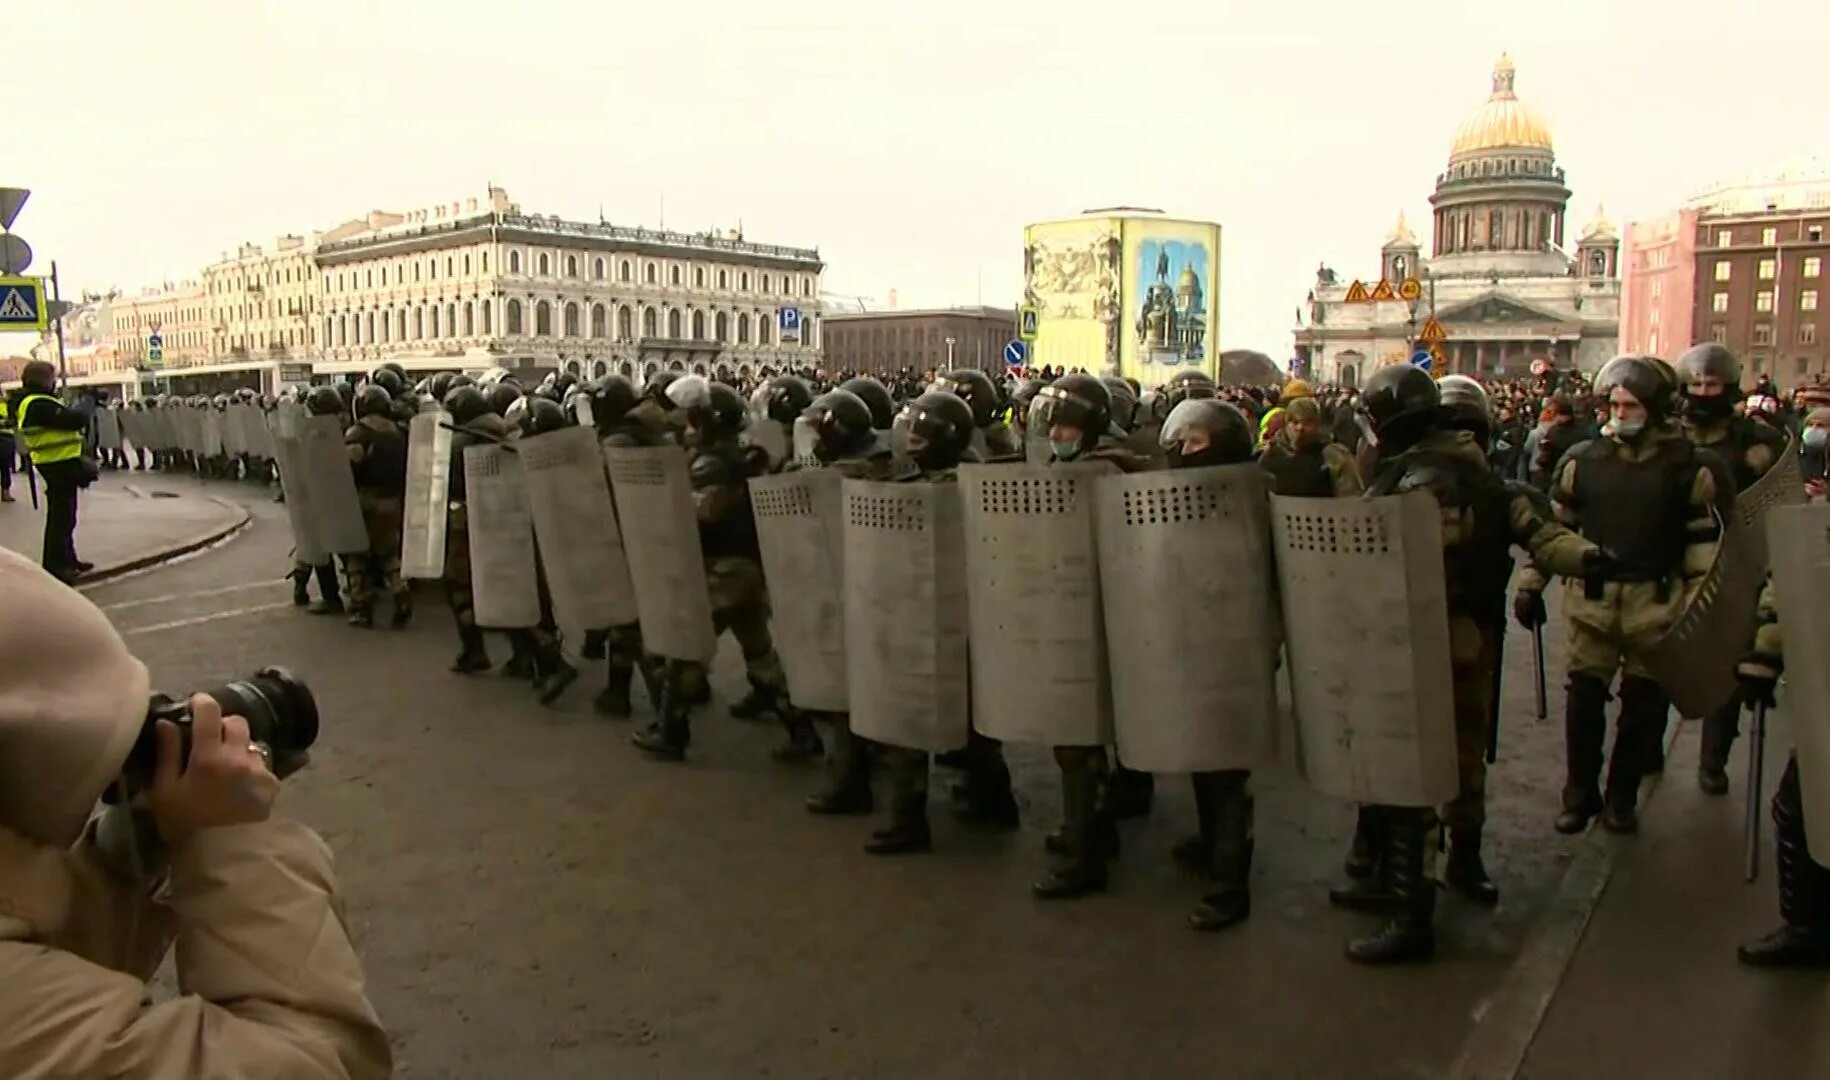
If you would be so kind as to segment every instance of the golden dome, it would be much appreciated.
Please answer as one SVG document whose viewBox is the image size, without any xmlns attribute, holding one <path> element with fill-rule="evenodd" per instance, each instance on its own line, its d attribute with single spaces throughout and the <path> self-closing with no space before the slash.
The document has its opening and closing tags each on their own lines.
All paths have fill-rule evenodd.
<svg viewBox="0 0 1830 1080">
<path fill-rule="evenodd" d="M 1550 151 L 1552 147 L 1550 130 L 1539 114 L 1516 97 L 1513 89 L 1515 70 L 1508 56 L 1503 53 L 1494 67 L 1492 79 L 1493 90 L 1488 101 L 1461 125 L 1454 139 L 1451 158 L 1484 151 L 1517 148 Z"/>
</svg>

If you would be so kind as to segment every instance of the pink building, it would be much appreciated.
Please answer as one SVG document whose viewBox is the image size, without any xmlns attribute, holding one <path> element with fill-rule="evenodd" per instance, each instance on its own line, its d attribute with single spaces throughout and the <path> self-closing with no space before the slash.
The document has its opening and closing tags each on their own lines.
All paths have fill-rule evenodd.
<svg viewBox="0 0 1830 1080">
<path fill-rule="evenodd" d="M 1640 222 L 1629 222 L 1625 228 L 1621 256 L 1624 277 L 1620 309 L 1620 351 L 1674 358 L 1691 345 L 1695 295 L 1695 263 L 1698 210 L 1683 209 L 1661 218 Z"/>
</svg>

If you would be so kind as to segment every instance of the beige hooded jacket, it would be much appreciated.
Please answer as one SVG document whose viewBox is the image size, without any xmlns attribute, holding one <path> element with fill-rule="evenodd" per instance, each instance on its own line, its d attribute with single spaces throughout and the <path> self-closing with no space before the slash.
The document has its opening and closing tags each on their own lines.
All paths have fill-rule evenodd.
<svg viewBox="0 0 1830 1080">
<path fill-rule="evenodd" d="M 16 1080 L 122 1077 L 194 1080 L 216 1077 L 363 1078 L 388 1076 L 392 1067 L 387 1039 L 364 992 L 362 972 L 335 896 L 329 849 L 303 826 L 281 822 L 202 830 L 171 854 L 168 883 L 155 900 L 147 883 L 125 881 L 105 867 L 83 825 L 125 759 L 145 717 L 149 676 L 99 610 L 29 562 L 0 549 L 0 589 L 9 617 L 0 621 L 0 1077 Z M 149 1006 L 145 983 L 175 940 L 180 998 Z"/>
</svg>

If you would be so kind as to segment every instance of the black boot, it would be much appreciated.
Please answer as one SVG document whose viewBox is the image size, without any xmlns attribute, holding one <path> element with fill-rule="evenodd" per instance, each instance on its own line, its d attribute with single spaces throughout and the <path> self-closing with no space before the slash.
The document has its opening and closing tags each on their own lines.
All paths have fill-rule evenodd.
<svg viewBox="0 0 1830 1080">
<path fill-rule="evenodd" d="M 1119 820 L 1147 816 L 1152 808 L 1154 792 L 1154 775 L 1130 769 L 1121 762 L 1112 773 L 1106 787 L 1105 812 L 1112 820 Z"/>
<path fill-rule="evenodd" d="M 967 824 L 1003 831 L 1015 830 L 1020 824 L 1020 812 L 1012 787 L 1010 773 L 1003 757 L 1001 742 L 971 732 L 965 754 L 965 777 L 961 800 L 955 807 L 955 815 Z"/>
<path fill-rule="evenodd" d="M 1197 773 L 1190 776 L 1194 793 L 1198 831 L 1196 835 L 1179 841 L 1172 849 L 1172 857 L 1179 866 L 1192 873 L 1208 877 L 1214 873 L 1217 842 L 1216 830 L 1221 804 L 1221 794 L 1215 781 L 1216 773 Z"/>
<path fill-rule="evenodd" d="M 752 676 L 749 681 L 750 685 L 750 692 L 745 698 L 730 706 L 729 713 L 732 717 L 745 720 L 759 720 L 778 714 L 781 701 L 777 689 L 761 682 Z"/>
<path fill-rule="evenodd" d="M 1479 827 L 1454 829 L 1450 830 L 1450 848 L 1444 874 L 1446 884 L 1473 902 L 1485 906 L 1493 906 L 1499 902 L 1499 891 L 1487 872 L 1481 855 L 1482 831 Z"/>
<path fill-rule="evenodd" d="M 1356 826 L 1356 843 L 1360 842 L 1362 829 L 1371 865 L 1364 877 L 1351 878 L 1347 884 L 1330 890 L 1329 899 L 1332 904 L 1350 910 L 1379 914 L 1389 913 L 1397 904 L 1398 898 L 1392 887 L 1390 873 L 1391 854 L 1390 849 L 1391 826 L 1387 818 L 1392 809 L 1373 805 L 1360 806 Z"/>
<path fill-rule="evenodd" d="M 586 632 L 582 647 L 582 658 L 592 660 L 601 660 L 607 657 L 608 630 L 591 630 Z"/>
<path fill-rule="evenodd" d="M 1565 725 L 1567 773 L 1562 799 L 1562 811 L 1555 822 L 1555 829 L 1566 836 L 1584 832 L 1592 818 L 1603 810 L 1600 782 L 1606 726 L 1606 706 L 1609 696 L 1606 683 L 1592 675 L 1572 671 L 1567 684 Z"/>
<path fill-rule="evenodd" d="M 1100 776 L 1091 765 L 1083 765 L 1062 770 L 1064 816 L 1063 835 L 1067 842 L 1066 862 L 1050 870 L 1032 884 L 1032 891 L 1039 899 L 1071 899 L 1102 891 L 1107 887 L 1108 835 L 1117 832 L 1103 810 Z"/>
<path fill-rule="evenodd" d="M 1215 795 L 1218 803 L 1214 846 L 1211 860 L 1216 887 L 1189 916 L 1190 925 L 1197 930 L 1211 932 L 1227 929 L 1245 920 L 1250 914 L 1249 882 L 1254 843 L 1253 836 L 1254 801 L 1242 778 L 1234 782 L 1230 777 Z"/>
<path fill-rule="evenodd" d="M 1374 834 L 1376 817 L 1368 807 L 1362 806 L 1357 810 L 1355 829 L 1349 853 L 1344 862 L 1344 872 L 1350 879 L 1359 880 L 1372 876 L 1378 868 L 1378 857 L 1377 840 Z"/>
<path fill-rule="evenodd" d="M 1604 792 L 1603 826 L 1611 832 L 1623 835 L 1637 832 L 1637 805 L 1641 780 L 1647 771 L 1649 759 L 1660 738 L 1669 714 L 1669 705 L 1662 691 L 1653 680 L 1634 676 L 1623 676 L 1621 686 L 1621 705 L 1616 737 Z"/>
<path fill-rule="evenodd" d="M 676 680 L 670 678 L 663 690 L 658 719 L 630 737 L 632 744 L 650 755 L 665 760 L 682 761 L 690 742 L 690 721 L 687 703 L 678 692 Z"/>
<path fill-rule="evenodd" d="M 451 666 L 452 672 L 462 674 L 473 674 L 489 670 L 493 663 L 488 654 L 483 633 L 474 626 L 460 626 L 458 630 L 462 649 Z"/>
<path fill-rule="evenodd" d="M 599 715 L 616 719 L 626 719 L 632 715 L 631 693 L 634 671 L 633 667 L 608 664 L 606 686 L 594 697 L 593 710 Z"/>
<path fill-rule="evenodd" d="M 309 614 L 331 616 L 345 614 L 346 610 L 340 598 L 324 598 L 311 602 L 307 609 Z"/>
<path fill-rule="evenodd" d="M 892 797 L 891 822 L 887 828 L 874 831 L 871 840 L 866 843 L 864 849 L 868 854 L 879 855 L 925 854 L 933 849 L 926 809 L 926 791 L 897 791 Z"/>
<path fill-rule="evenodd" d="M 406 628 L 410 623 L 414 613 L 412 598 L 410 592 L 404 589 L 392 595 L 392 613 L 390 621 L 390 627 L 397 630 Z"/>
<path fill-rule="evenodd" d="M 819 759 L 824 751 L 823 743 L 811 720 L 801 711 L 788 706 L 784 702 L 778 708 L 788 740 L 771 751 L 771 758 L 781 764 L 802 764 Z"/>
<path fill-rule="evenodd" d="M 504 677 L 530 680 L 536 680 L 540 677 L 536 657 L 528 635 L 525 631 L 511 630 L 508 635 L 512 655 L 502 666 L 499 673 Z"/>
<path fill-rule="evenodd" d="M 579 676 L 578 670 L 566 661 L 556 645 L 542 646 L 538 655 L 537 700 L 544 706 L 550 706 L 556 703 L 566 690 Z"/>
<path fill-rule="evenodd" d="M 1435 885 L 1426 872 L 1426 854 L 1433 810 L 1386 809 L 1390 826 L 1388 874 L 1399 905 L 1386 925 L 1375 934 L 1347 942 L 1347 956 L 1354 962 L 1370 965 L 1388 965 L 1430 959 L 1434 951 L 1433 915 L 1435 902 Z"/>
<path fill-rule="evenodd" d="M 1741 707 L 1740 696 L 1738 692 L 1725 704 L 1704 718 L 1701 727 L 1698 773 L 1699 788 L 1709 795 L 1725 795 L 1730 788 L 1726 767 L 1738 730 Z"/>
<path fill-rule="evenodd" d="M 857 815 L 870 813 L 875 807 L 870 780 L 869 758 L 866 743 L 850 731 L 848 717 L 843 714 L 830 714 L 828 718 L 828 779 L 824 789 L 804 800 L 808 812 L 821 815 Z"/>
<path fill-rule="evenodd" d="M 292 602 L 294 606 L 305 607 L 309 605 L 310 599 L 308 588 L 311 572 L 310 568 L 302 567 L 296 567 L 286 576 L 293 584 Z"/>
<path fill-rule="evenodd" d="M 1814 861 L 1809 855 L 1796 758 L 1790 760 L 1772 801 L 1772 812 L 1780 910 L 1784 925 L 1773 933 L 1738 949 L 1740 962 L 1756 967 L 1816 969 L 1830 968 L 1830 869 Z"/>
</svg>

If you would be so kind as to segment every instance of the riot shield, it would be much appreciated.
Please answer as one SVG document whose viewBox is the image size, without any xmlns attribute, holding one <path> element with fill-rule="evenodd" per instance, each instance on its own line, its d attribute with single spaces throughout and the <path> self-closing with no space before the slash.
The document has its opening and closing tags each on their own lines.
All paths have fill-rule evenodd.
<svg viewBox="0 0 1830 1080">
<path fill-rule="evenodd" d="M 147 408 L 143 413 L 150 448 L 163 452 L 170 452 L 178 449 L 174 429 L 168 410 L 164 408 Z"/>
<path fill-rule="evenodd" d="M 120 449 L 122 436 L 120 414 L 116 409 L 103 407 L 97 409 L 94 415 L 94 422 L 96 430 L 96 446 L 102 450 L 112 451 Z"/>
<path fill-rule="evenodd" d="M 298 463 L 314 515 L 316 534 L 330 553 L 339 554 L 367 552 L 369 548 L 367 528 L 363 519 L 348 452 L 336 416 L 311 417 L 300 430 Z"/>
<path fill-rule="evenodd" d="M 301 432 L 306 421 L 309 417 L 303 405 L 295 401 L 283 401 L 276 404 L 270 422 L 276 437 L 297 438 Z"/>
<path fill-rule="evenodd" d="M 1019 742 L 1080 746 L 1110 744 L 1114 733 L 1095 545 L 1093 482 L 1109 470 L 1097 464 L 1038 467 L 1010 464 L 961 467 L 975 727 L 986 735 Z"/>
<path fill-rule="evenodd" d="M 824 468 L 751 479 L 748 484 L 773 614 L 773 636 L 786 673 L 791 703 L 803 709 L 842 711 L 848 709 L 841 517 L 841 474 Z"/>
<path fill-rule="evenodd" d="M 957 570 L 964 562 L 961 490 L 956 484 L 890 484 L 847 479 L 842 482 L 845 660 L 852 730 L 860 736 L 893 745 L 936 752 L 958 748 L 967 742 L 972 701 L 967 631 L 969 616 L 966 583 Z"/>
<path fill-rule="evenodd" d="M 441 411 L 416 415 L 409 428 L 401 571 L 404 579 L 437 580 L 444 575 L 447 521 L 449 510 L 452 430 L 449 415 Z"/>
<path fill-rule="evenodd" d="M 247 453 L 244 422 L 241 415 L 247 410 L 246 404 L 232 403 L 223 410 L 215 414 L 221 421 L 224 452 L 233 457 L 239 457 Z"/>
<path fill-rule="evenodd" d="M 790 447 L 789 440 L 781 425 L 763 416 L 752 415 L 750 424 L 743 433 L 743 440 L 746 444 L 757 447 L 766 454 L 772 466 L 779 466 L 789 459 Z"/>
<path fill-rule="evenodd" d="M 541 614 L 532 521 L 522 467 L 513 449 L 499 445 L 467 446 L 463 452 L 471 575 L 476 621 L 479 626 L 512 629 L 538 626 Z"/>
<path fill-rule="evenodd" d="M 319 535 L 320 520 L 313 510 L 308 485 L 304 482 L 305 472 L 299 438 L 293 437 L 275 439 L 275 459 L 294 542 L 294 553 L 297 561 L 312 566 L 321 565 L 330 555 Z"/>
<path fill-rule="evenodd" d="M 1459 792 L 1440 509 L 1432 495 L 1420 492 L 1366 499 L 1271 498 L 1271 517 L 1290 683 L 1296 719 L 1297 757 L 1310 784 L 1326 794 L 1362 803 L 1420 807 L 1445 803 Z"/>
<path fill-rule="evenodd" d="M 273 456 L 273 445 L 272 432 L 266 412 L 258 406 L 250 406 L 247 419 L 248 429 L 247 436 L 250 454 L 257 459 L 271 460 Z"/>
<path fill-rule="evenodd" d="M 818 440 L 817 432 L 805 418 L 796 418 L 792 430 L 792 445 L 791 450 L 794 462 L 802 468 L 818 468 L 822 465 L 815 451 Z"/>
<path fill-rule="evenodd" d="M 1789 443 L 1769 472 L 1738 495 L 1724 528 L 1713 565 L 1685 609 L 1647 657 L 1647 667 L 1679 711 L 1687 717 L 1705 717 L 1731 699 L 1737 685 L 1734 659 L 1745 650 L 1756 626 L 1758 595 L 1768 568 L 1765 516 L 1773 508 L 1802 503 L 1805 497 L 1795 444 Z"/>
<path fill-rule="evenodd" d="M 676 660 L 710 662 L 716 650 L 709 595 L 685 451 L 676 446 L 645 448 L 606 448 L 608 463 L 646 650 Z"/>
<path fill-rule="evenodd" d="M 597 434 L 590 428 L 576 426 L 523 438 L 516 443 L 523 469 L 534 529 L 557 621 L 567 629 L 599 629 L 636 622 L 638 611 Z"/>
<path fill-rule="evenodd" d="M 1821 865 L 1830 865 L 1830 666 L 1822 661 L 1830 652 L 1830 611 L 1823 599 L 1830 596 L 1830 503 L 1774 508 L 1765 519 L 1774 590 L 1787 661 L 1782 699 L 1794 735 L 1807 827 L 1807 841 L 1812 858 Z"/>
<path fill-rule="evenodd" d="M 1095 484 L 1100 587 L 1110 662 L 1115 731 L 1119 755 L 1127 766 L 1148 772 L 1187 772 L 1253 768 L 1276 759 L 1279 718 L 1274 684 L 1279 634 L 1265 477 L 1260 465 L 1252 464 L 1104 477 Z"/>
<path fill-rule="evenodd" d="M 125 408 L 116 413 L 122 442 L 137 449 L 144 449 L 146 445 L 143 440 L 143 412 Z"/>
<path fill-rule="evenodd" d="M 223 422 L 224 414 L 211 407 L 200 411 L 200 422 L 202 434 L 201 453 L 206 457 L 214 458 L 223 455 L 225 451 L 223 435 Z"/>
<path fill-rule="evenodd" d="M 195 455 L 199 453 L 201 445 L 201 428 L 197 410 L 186 404 L 169 411 L 173 424 L 178 449 L 186 454 Z"/>
</svg>

